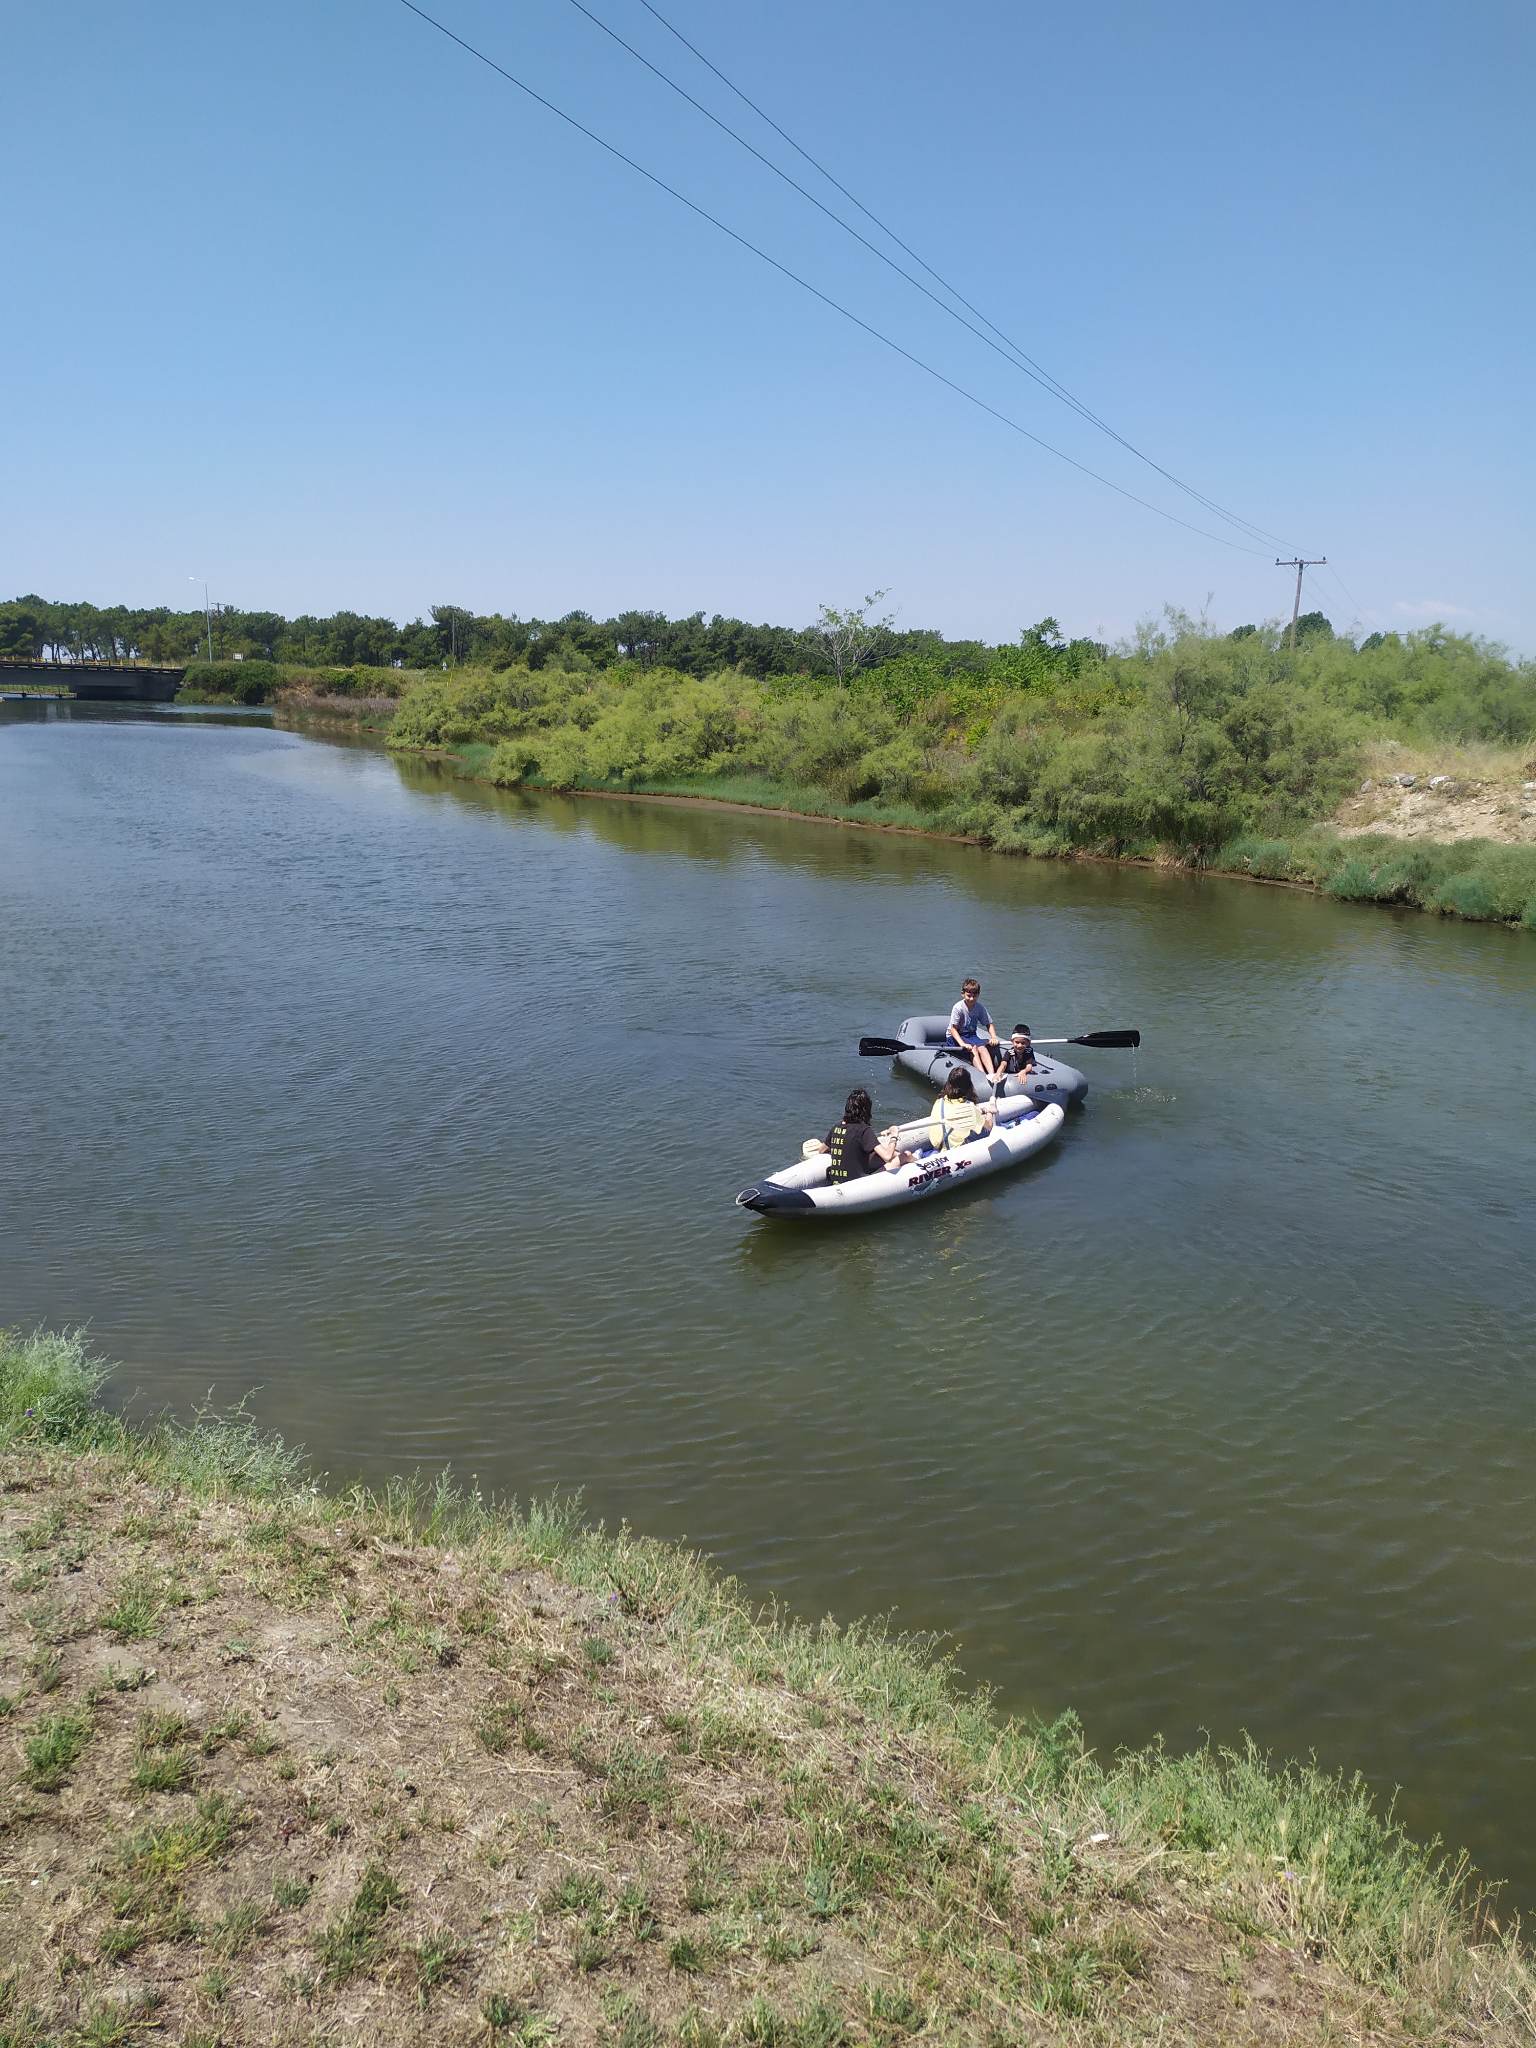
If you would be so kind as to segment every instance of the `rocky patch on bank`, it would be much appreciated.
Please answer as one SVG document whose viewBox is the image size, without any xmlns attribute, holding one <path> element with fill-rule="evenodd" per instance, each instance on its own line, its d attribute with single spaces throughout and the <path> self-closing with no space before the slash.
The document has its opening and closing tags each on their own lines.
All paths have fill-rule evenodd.
<svg viewBox="0 0 1536 2048">
<path fill-rule="evenodd" d="M 1343 803 L 1335 821 L 1341 837 L 1357 837 L 1369 834 L 1450 843 L 1474 839 L 1514 845 L 1536 844 L 1536 776 L 1513 784 L 1461 778 L 1439 772 L 1426 775 L 1403 772 L 1364 779 L 1357 793 Z"/>
</svg>

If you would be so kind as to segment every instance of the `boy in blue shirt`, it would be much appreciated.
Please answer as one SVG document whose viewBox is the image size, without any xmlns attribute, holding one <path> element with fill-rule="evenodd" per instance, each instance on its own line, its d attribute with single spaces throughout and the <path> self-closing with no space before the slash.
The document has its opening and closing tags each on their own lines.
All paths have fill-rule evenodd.
<svg viewBox="0 0 1536 2048">
<path fill-rule="evenodd" d="M 964 1050 L 972 1062 L 987 1079 L 994 1079 L 998 1069 L 999 1043 L 997 1030 L 985 1005 L 980 1001 L 981 987 L 980 981 L 972 977 L 963 982 L 961 999 L 952 1007 L 946 1036 Z"/>
</svg>

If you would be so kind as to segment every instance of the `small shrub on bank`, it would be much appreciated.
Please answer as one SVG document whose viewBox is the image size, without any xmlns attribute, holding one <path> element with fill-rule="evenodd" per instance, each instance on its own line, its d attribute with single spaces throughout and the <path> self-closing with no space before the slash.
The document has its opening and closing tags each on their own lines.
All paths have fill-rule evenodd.
<svg viewBox="0 0 1536 2048">
<path fill-rule="evenodd" d="M 228 702 L 249 706 L 269 702 L 276 696 L 279 678 L 278 666 L 271 662 L 251 660 L 193 664 L 187 669 L 181 692 L 187 701 Z"/>
<path fill-rule="evenodd" d="M 87 1352 L 79 1336 L 40 1332 L 25 1340 L 17 1333 L 0 1331 L 0 1443 L 34 1441 L 88 1445 L 98 1434 L 105 1419 L 96 1403 L 106 1372 Z"/>
<path fill-rule="evenodd" d="M 1342 854 L 1320 881 L 1326 893 L 1344 900 L 1401 903 L 1473 920 L 1524 923 L 1536 883 L 1536 847 L 1502 845 L 1473 839 L 1447 844 L 1417 842 L 1410 846 L 1381 836 L 1334 843 Z"/>
<path fill-rule="evenodd" d="M 1486 878 L 1476 872 L 1449 877 L 1438 885 L 1428 899 L 1427 907 L 1439 913 L 1492 922 L 1499 914 L 1496 897 Z"/>
<path fill-rule="evenodd" d="M 1246 836 L 1230 841 L 1216 851 L 1210 864 L 1220 870 L 1248 874 L 1271 880 L 1294 879 L 1295 871 L 1292 845 L 1288 840 Z"/>
</svg>

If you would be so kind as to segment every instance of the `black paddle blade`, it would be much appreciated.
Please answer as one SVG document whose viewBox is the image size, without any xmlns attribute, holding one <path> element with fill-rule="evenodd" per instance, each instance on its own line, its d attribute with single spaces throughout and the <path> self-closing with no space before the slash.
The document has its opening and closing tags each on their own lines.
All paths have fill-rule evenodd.
<svg viewBox="0 0 1536 2048">
<path fill-rule="evenodd" d="M 1142 1038 L 1138 1029 L 1091 1032 L 1069 1038 L 1068 1043 L 1099 1048 L 1138 1048 Z"/>
<path fill-rule="evenodd" d="M 893 1058 L 910 1049 L 907 1043 L 893 1038 L 875 1037 L 864 1037 L 859 1040 L 858 1052 L 861 1057 Z"/>
</svg>

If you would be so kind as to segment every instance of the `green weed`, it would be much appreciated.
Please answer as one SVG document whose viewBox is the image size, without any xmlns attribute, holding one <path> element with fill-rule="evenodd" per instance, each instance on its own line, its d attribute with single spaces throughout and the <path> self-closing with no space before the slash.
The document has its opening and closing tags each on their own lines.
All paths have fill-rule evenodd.
<svg viewBox="0 0 1536 2048">
<path fill-rule="evenodd" d="M 723 2034 L 718 2022 L 695 2007 L 689 2007 L 679 2018 L 676 2033 L 679 2048 L 722 2048 Z"/>
<path fill-rule="evenodd" d="M 121 1668 L 109 1663 L 106 1669 L 106 1680 L 113 1691 L 122 1694 L 131 1693 L 144 1688 L 150 1681 L 151 1673 L 143 1666 Z"/>
<path fill-rule="evenodd" d="M 208 1946 L 218 1955 L 231 1958 L 241 1954 L 267 1933 L 272 1923 L 269 1910 L 263 1902 L 255 1899 L 247 1899 L 232 1906 L 209 1927 L 206 1938 Z"/>
<path fill-rule="evenodd" d="M 572 1966 L 580 1974 L 590 1974 L 602 1969 L 609 1960 L 611 1953 L 610 1944 L 600 1932 L 588 1929 L 579 1936 L 572 1946 L 571 1955 Z"/>
<path fill-rule="evenodd" d="M 417 2000 L 423 2008 L 428 2004 L 433 1993 L 455 1977 L 469 1957 L 469 1950 L 443 1931 L 439 1931 L 422 1943 L 412 1952 Z"/>
<path fill-rule="evenodd" d="M 70 2048 L 123 2048 L 143 2036 L 146 2029 L 152 2025 L 161 2001 L 159 1994 L 151 1993 L 125 2003 L 92 2008 L 82 2018 L 70 2037 Z"/>
<path fill-rule="evenodd" d="M 492 1755 L 501 1755 L 508 1749 L 523 1720 L 522 1708 L 514 1704 L 496 1701 L 485 1708 L 474 1723 L 474 1732 L 482 1747 Z"/>
<path fill-rule="evenodd" d="M 490 1992 L 482 2000 L 480 2012 L 493 2037 L 505 2048 L 542 2048 L 544 2044 L 554 2039 L 558 2029 L 557 2023 L 546 2015 L 530 2009 L 506 1992 Z"/>
<path fill-rule="evenodd" d="M 34 1690 L 39 1696 L 46 1696 L 57 1690 L 62 1681 L 63 1663 L 62 1657 L 57 1650 L 38 1651 L 30 1661 L 29 1669 Z"/>
<path fill-rule="evenodd" d="M 646 1820 L 660 1818 L 670 1810 L 672 1797 L 665 1759 L 626 1743 L 617 1744 L 606 1759 L 606 1777 L 599 1800 L 603 1814 L 618 1825 L 633 1829 Z"/>
<path fill-rule="evenodd" d="M 143 1830 L 132 1837 L 120 1854 L 120 1864 L 129 1879 L 153 1886 L 175 1885 L 191 1869 L 221 1859 L 250 1821 L 250 1813 L 217 1791 L 199 1798 L 194 1815 Z"/>
<path fill-rule="evenodd" d="M 552 1915 L 563 1915 L 589 1911 L 601 1905 L 605 1896 L 605 1887 L 601 1878 L 592 1873 L 572 1869 L 547 1893 L 541 1903 L 543 1911 Z"/>
<path fill-rule="evenodd" d="M 145 1751 L 137 1757 L 129 1780 L 133 1789 L 148 1792 L 174 1792 L 184 1790 L 190 1785 L 196 1775 L 196 1757 L 194 1751 L 179 1747 L 158 1751 Z"/>
<path fill-rule="evenodd" d="M 56 1505 L 49 1508 L 34 1521 L 24 1526 L 17 1538 L 20 1551 L 35 1553 L 51 1548 L 66 1527 L 66 1517 L 62 1508 Z"/>
<path fill-rule="evenodd" d="M 167 1710 L 151 1710 L 141 1715 L 135 1733 L 136 1745 L 141 1748 L 178 1745 L 193 1733 L 191 1725 L 180 1713 Z"/>
<path fill-rule="evenodd" d="M 349 1908 L 316 1937 L 314 1946 L 323 1982 L 334 1988 L 346 1983 L 355 1975 L 372 1973 L 386 1953 L 382 1925 L 389 1911 L 403 1903 L 404 1893 L 382 1864 L 369 1864 Z"/>
<path fill-rule="evenodd" d="M 643 1943 L 654 1939 L 660 1930 L 650 1894 L 646 1887 L 635 1881 L 629 1881 L 619 1892 L 614 1908 L 617 1919 L 627 1930 L 634 1941 Z"/>
<path fill-rule="evenodd" d="M 729 1875 L 717 1845 L 709 1844 L 689 1860 L 685 1873 L 684 1902 L 689 1913 L 700 1914 L 712 1910 L 725 1897 Z"/>
<path fill-rule="evenodd" d="M 90 1717 L 81 1711 L 63 1711 L 44 1718 L 23 1744 L 24 1774 L 26 1783 L 37 1791 L 57 1791 L 67 1783 L 94 1730 Z"/>
<path fill-rule="evenodd" d="M 97 1617 L 97 1624 L 120 1644 L 149 1637 L 166 1605 L 166 1596 L 161 1584 L 147 1574 L 138 1574 L 124 1583 L 113 1602 Z"/>
<path fill-rule="evenodd" d="M 213 1756 L 223 1744 L 246 1737 L 246 1754 L 265 1754 L 261 1749 L 252 1749 L 249 1737 L 253 1716 L 246 1710 L 230 1710 L 208 1728 L 201 1740 L 202 1753 L 206 1756 Z M 263 1735 L 262 1740 L 271 1741 L 275 1739 Z"/>
<path fill-rule="evenodd" d="M 642 2005 L 632 1999 L 626 1998 L 616 2004 L 609 2018 L 609 2025 L 604 2038 L 610 2048 L 658 2048 L 662 2038 L 659 2026 Z"/>
</svg>

